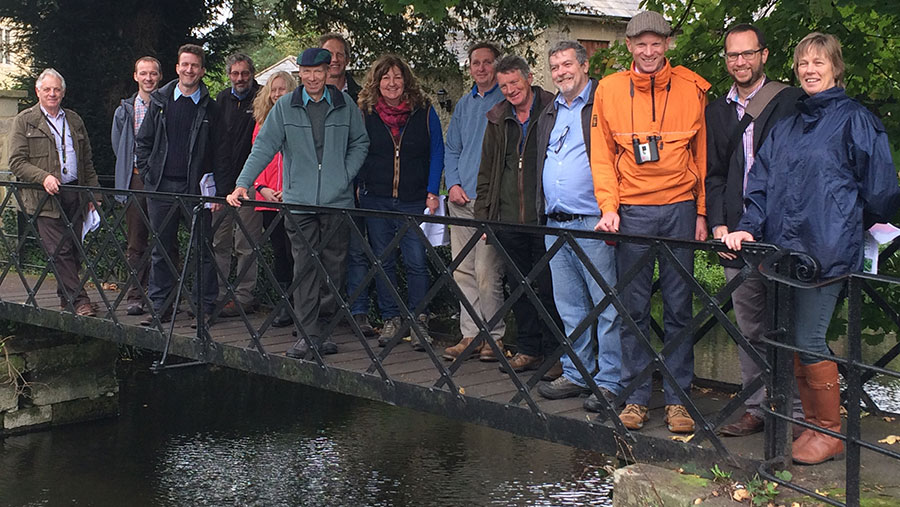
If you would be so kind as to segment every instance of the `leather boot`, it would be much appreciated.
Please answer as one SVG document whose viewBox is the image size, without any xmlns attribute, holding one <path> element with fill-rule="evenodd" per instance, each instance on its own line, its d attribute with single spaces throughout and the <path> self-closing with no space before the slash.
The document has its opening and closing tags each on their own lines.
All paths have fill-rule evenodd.
<svg viewBox="0 0 900 507">
<path fill-rule="evenodd" d="M 444 348 L 444 352 L 442 355 L 443 359 L 449 361 L 453 361 L 458 358 L 474 339 L 473 337 L 463 337 L 455 346 Z M 484 344 L 482 343 L 473 348 L 470 354 L 465 358 L 466 360 L 475 358 L 480 352 Z"/>
<path fill-rule="evenodd" d="M 810 420 L 809 412 L 807 406 L 813 407 L 816 424 L 821 427 L 839 433 L 841 429 L 840 404 L 840 389 L 838 381 L 838 371 L 837 364 L 832 361 L 823 361 L 810 365 L 800 367 L 806 372 L 806 382 L 808 389 L 806 396 L 811 402 L 803 404 L 808 420 Z M 809 436 L 798 439 L 799 444 L 794 442 L 792 456 L 795 463 L 806 465 L 814 465 L 833 459 L 842 457 L 844 448 L 843 441 L 809 429 L 803 433 L 809 433 Z"/>
<path fill-rule="evenodd" d="M 820 422 L 816 419 L 816 408 L 812 401 L 812 391 L 807 382 L 807 376 L 806 371 L 799 358 L 799 355 L 795 353 L 793 357 L 794 359 L 794 365 L 795 377 L 804 413 L 804 418 L 806 422 L 820 426 Z M 799 431 L 800 435 L 793 439 L 792 448 L 797 448 L 805 445 L 807 438 L 811 436 L 814 432 L 804 427 L 795 425 L 791 431 Z"/>
</svg>

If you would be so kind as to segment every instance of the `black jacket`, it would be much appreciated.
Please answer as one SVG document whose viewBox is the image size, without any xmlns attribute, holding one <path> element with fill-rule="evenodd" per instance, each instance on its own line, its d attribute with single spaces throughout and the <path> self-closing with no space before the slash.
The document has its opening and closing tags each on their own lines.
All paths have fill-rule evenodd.
<svg viewBox="0 0 900 507">
<path fill-rule="evenodd" d="M 235 182 L 250 152 L 252 144 L 252 134 L 256 123 L 253 114 L 253 102 L 260 87 L 258 83 L 254 81 L 245 99 L 238 99 L 232 92 L 231 88 L 224 89 L 216 96 L 216 103 L 219 109 L 219 115 L 218 138 L 215 143 L 216 147 L 214 174 L 216 185 L 216 192 L 218 196 L 227 196 L 235 187 Z"/>
<path fill-rule="evenodd" d="M 727 153 L 731 139 L 739 122 L 735 104 L 726 101 L 726 96 L 721 96 L 706 107 L 707 149 L 706 204 L 708 225 L 711 229 L 725 224 L 730 232 L 734 230 L 743 213 L 743 191 L 745 158 L 740 140 L 731 154 Z M 754 154 L 758 153 L 759 149 L 772 127 L 782 118 L 797 112 L 796 103 L 804 94 L 799 88 L 789 87 L 777 94 L 759 116 L 753 121 L 754 129 L 753 134 Z M 726 266 L 740 267 L 744 264 L 739 260 L 729 261 L 722 259 L 721 263 Z"/>
<path fill-rule="evenodd" d="M 550 135 L 556 122 L 557 110 L 554 103 L 558 94 L 550 101 L 538 117 L 537 143 L 537 182 L 536 205 L 539 212 L 539 221 L 542 225 L 546 222 L 542 177 Z M 589 84 L 591 92 L 588 99 L 581 112 L 583 134 L 586 152 L 590 158 L 591 144 L 590 140 L 591 126 L 591 119 L 595 93 L 599 82 L 591 77 Z"/>
<path fill-rule="evenodd" d="M 159 185 L 166 159 L 168 144 L 168 135 L 166 129 L 164 108 L 178 83 L 177 78 L 151 94 L 151 102 L 144 121 L 137 136 L 135 151 L 137 168 L 144 182 L 146 191 L 156 191 Z M 199 182 L 204 173 L 211 172 L 213 164 L 212 152 L 218 113 L 215 101 L 211 98 L 205 85 L 201 81 L 200 86 L 201 95 L 196 116 L 189 133 L 175 133 L 174 135 L 190 135 L 190 155 L 188 171 L 189 193 L 200 194 Z"/>
</svg>

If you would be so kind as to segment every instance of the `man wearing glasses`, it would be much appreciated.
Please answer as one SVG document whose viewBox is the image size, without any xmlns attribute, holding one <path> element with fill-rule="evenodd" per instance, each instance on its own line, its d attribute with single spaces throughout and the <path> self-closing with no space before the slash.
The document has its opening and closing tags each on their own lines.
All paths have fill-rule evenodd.
<svg viewBox="0 0 900 507">
<path fill-rule="evenodd" d="M 601 218 L 598 203 L 594 195 L 590 161 L 590 129 L 591 113 L 597 81 L 589 78 L 587 54 L 583 45 L 573 41 L 561 41 L 551 48 L 548 55 L 551 77 L 559 92 L 538 118 L 538 153 L 537 197 L 548 226 L 581 231 L 592 231 Z M 577 243 L 587 256 L 586 261 L 580 259 L 571 245 L 565 244 L 550 261 L 554 299 L 566 333 L 572 342 L 573 351 L 607 400 L 613 400 L 620 390 L 620 367 L 621 361 L 620 330 L 621 320 L 613 306 L 609 304 L 594 322 L 578 335 L 573 337 L 574 331 L 593 308 L 603 300 L 606 294 L 587 267 L 588 260 L 610 286 L 616 285 L 615 248 L 599 240 L 578 238 Z M 584 377 L 567 354 L 562 359 L 562 375 L 551 382 L 539 385 L 538 393 L 549 400 L 591 394 Z M 599 411 L 602 402 L 592 395 L 585 401 L 585 407 Z M 546 236 L 545 242 L 548 250 L 556 240 L 557 236 Z"/>
<path fill-rule="evenodd" d="M 224 318 L 240 315 L 238 304 L 247 315 L 256 311 L 253 293 L 257 280 L 258 267 L 252 246 L 260 240 L 262 232 L 262 214 L 255 212 L 252 206 L 232 210 L 223 208 L 213 218 L 214 233 L 213 248 L 220 277 L 218 299 L 225 304 L 219 315 Z M 255 120 L 253 114 L 253 102 L 260 85 L 255 80 L 255 69 L 252 59 L 245 54 L 236 53 L 226 57 L 226 71 L 232 87 L 222 90 L 215 99 L 220 109 L 220 137 L 217 143 L 214 177 L 216 184 L 216 195 L 225 197 L 234 190 L 237 177 L 250 153 Z M 236 260 L 236 275 L 233 298 L 228 296 L 226 280 L 230 274 L 232 253 Z M 243 224 L 243 230 L 235 219 L 235 214 Z M 254 199 L 255 193 L 251 187 L 249 198 Z"/>
<path fill-rule="evenodd" d="M 726 33 L 724 45 L 726 70 L 734 82 L 728 93 L 711 103 L 706 110 L 708 157 L 706 188 L 708 221 L 715 239 L 720 239 L 737 225 L 743 213 L 743 200 L 746 181 L 757 152 L 772 126 L 781 118 L 795 111 L 795 104 L 803 92 L 799 89 L 768 80 L 765 75 L 764 66 L 768 57 L 764 34 L 752 24 L 738 24 Z M 766 357 L 765 346 L 759 341 L 767 330 L 766 291 L 762 276 L 755 272 L 731 293 L 735 316 L 739 328 L 762 359 Z M 762 431 L 764 423 L 763 412 L 760 407 L 765 398 L 765 389 L 761 387 L 745 400 L 746 411 L 738 421 L 720 428 L 720 433 L 725 436 L 745 436 Z M 742 382 L 744 389 L 760 375 L 761 369 L 748 351 L 738 348 Z M 733 254 L 719 253 L 728 282 L 738 275 L 744 263 Z M 794 396 L 794 417 L 802 418 L 799 396 Z"/>
</svg>

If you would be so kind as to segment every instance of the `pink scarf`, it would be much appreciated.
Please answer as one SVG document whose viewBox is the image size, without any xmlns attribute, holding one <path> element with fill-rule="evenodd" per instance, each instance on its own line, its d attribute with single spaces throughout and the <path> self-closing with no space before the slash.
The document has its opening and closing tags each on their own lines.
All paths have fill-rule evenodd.
<svg viewBox="0 0 900 507">
<path fill-rule="evenodd" d="M 399 137 L 400 131 L 406 124 L 410 115 L 411 110 L 408 102 L 405 101 L 396 106 L 392 106 L 387 104 L 382 97 L 379 97 L 374 109 L 381 119 L 390 130 L 395 139 Z"/>
</svg>

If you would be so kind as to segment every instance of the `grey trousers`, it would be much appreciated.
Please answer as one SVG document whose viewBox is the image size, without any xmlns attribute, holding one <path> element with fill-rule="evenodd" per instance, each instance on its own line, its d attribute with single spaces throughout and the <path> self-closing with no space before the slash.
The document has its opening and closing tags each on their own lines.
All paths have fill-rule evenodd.
<svg viewBox="0 0 900 507">
<path fill-rule="evenodd" d="M 760 341 L 769 329 L 770 316 L 766 316 L 766 289 L 764 281 L 757 271 L 735 289 L 732 295 L 732 299 L 735 317 L 738 327 L 754 349 L 765 359 L 767 351 L 765 344 Z M 751 358 L 749 353 L 745 349 L 738 347 L 738 353 L 742 382 L 742 386 L 746 387 L 756 379 L 761 373 L 759 366 Z M 765 401 L 766 397 L 765 387 L 761 387 L 745 400 L 746 411 L 755 416 L 762 418 L 764 414 L 760 407 Z M 794 380 L 793 416 L 797 418 L 802 417 L 803 413 L 798 391 Z M 736 268 L 724 267 L 726 280 L 730 281 L 739 275 L 740 269 Z"/>
<path fill-rule="evenodd" d="M 258 244 L 262 235 L 263 222 L 262 214 L 256 212 L 254 206 L 245 205 L 235 210 L 224 209 L 214 214 L 213 219 L 214 234 L 213 241 L 213 249 L 219 272 L 227 278 L 230 274 L 232 254 L 236 260 L 236 277 L 234 285 L 234 299 L 241 304 L 251 304 L 254 300 L 253 293 L 257 283 L 258 271 L 257 257 L 253 254 L 253 246 Z M 225 299 L 227 291 L 226 281 L 220 277 L 218 296 L 220 300 Z M 252 188 L 249 192 L 249 199 L 255 199 L 255 192 Z M 245 228 L 240 227 L 235 218 L 235 213 Z M 250 234 L 245 234 L 244 229 Z"/>
<path fill-rule="evenodd" d="M 319 317 L 330 318 L 338 309 L 337 299 L 326 283 L 326 279 L 316 265 L 312 252 L 317 252 L 329 278 L 339 291 L 344 287 L 345 266 L 349 242 L 349 231 L 340 216 L 319 214 L 294 214 L 293 217 L 285 217 L 285 227 L 290 239 L 294 261 L 294 281 L 301 280 L 294 292 L 294 311 L 299 325 L 309 336 L 320 336 Z M 325 239 L 335 227 L 337 231 L 326 244 Z"/>
</svg>

